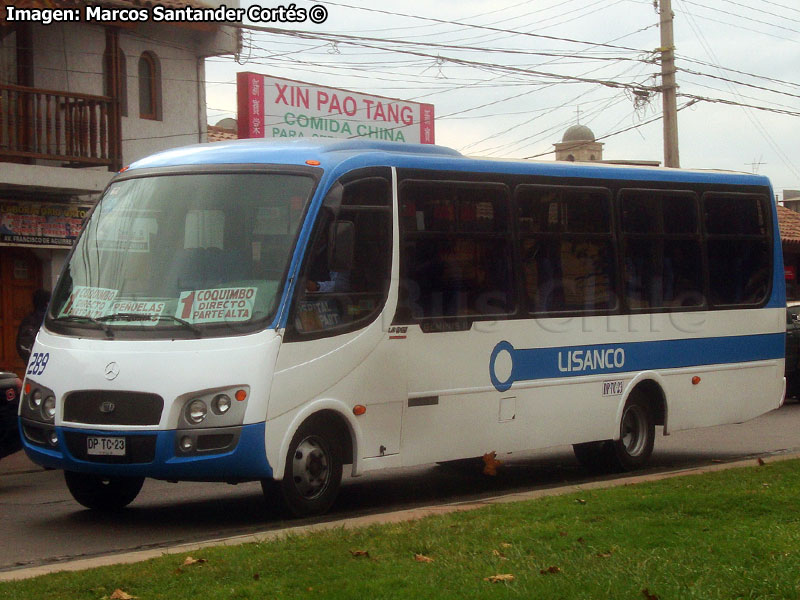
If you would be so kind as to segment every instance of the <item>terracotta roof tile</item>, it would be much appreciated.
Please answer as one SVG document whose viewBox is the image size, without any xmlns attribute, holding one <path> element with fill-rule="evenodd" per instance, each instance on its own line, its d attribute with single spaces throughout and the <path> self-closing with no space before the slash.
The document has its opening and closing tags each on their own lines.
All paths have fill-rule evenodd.
<svg viewBox="0 0 800 600">
<path fill-rule="evenodd" d="M 212 125 L 208 125 L 208 142 L 213 142 L 233 140 L 239 139 L 237 133 L 231 130 Z"/>
<path fill-rule="evenodd" d="M 800 244 L 800 214 L 786 207 L 778 205 L 777 210 L 780 233 L 781 239 L 783 243 L 796 243 Z"/>
</svg>

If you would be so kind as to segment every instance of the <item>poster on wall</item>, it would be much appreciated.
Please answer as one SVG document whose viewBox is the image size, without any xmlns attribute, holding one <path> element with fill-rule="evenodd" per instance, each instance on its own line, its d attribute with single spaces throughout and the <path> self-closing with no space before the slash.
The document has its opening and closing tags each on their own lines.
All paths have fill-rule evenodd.
<svg viewBox="0 0 800 600">
<path fill-rule="evenodd" d="M 84 219 L 89 213 L 92 207 L 88 205 L 78 205 L 65 203 L 12 201 L 0 200 L 0 244 L 4 245 L 50 247 L 70 247 L 80 233 Z"/>
<path fill-rule="evenodd" d="M 383 97 L 247 72 L 239 72 L 237 76 L 238 120 L 238 138 L 286 138 L 317 137 L 361 139 L 430 144 L 434 144 L 434 105 Z"/>
</svg>

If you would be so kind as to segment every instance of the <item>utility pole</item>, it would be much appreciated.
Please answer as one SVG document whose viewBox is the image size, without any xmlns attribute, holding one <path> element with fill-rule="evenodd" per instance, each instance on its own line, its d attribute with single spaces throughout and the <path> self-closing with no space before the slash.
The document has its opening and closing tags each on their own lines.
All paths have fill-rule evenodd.
<svg viewBox="0 0 800 600">
<path fill-rule="evenodd" d="M 674 53 L 673 19 L 674 15 L 671 8 L 671 0 L 659 0 L 660 29 L 661 39 L 662 99 L 663 117 L 664 163 L 666 167 L 680 167 L 679 160 L 678 140 L 676 86 Z"/>
</svg>

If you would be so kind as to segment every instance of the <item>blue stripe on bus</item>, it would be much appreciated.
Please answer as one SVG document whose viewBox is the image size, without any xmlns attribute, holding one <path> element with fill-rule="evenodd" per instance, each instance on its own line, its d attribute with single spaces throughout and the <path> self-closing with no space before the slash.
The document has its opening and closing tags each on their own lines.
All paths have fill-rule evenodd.
<svg viewBox="0 0 800 600">
<path fill-rule="evenodd" d="M 525 349 L 516 349 L 507 341 L 501 341 L 494 348 L 489 359 L 489 371 L 492 384 L 500 392 L 508 390 L 515 382 L 623 372 L 635 372 L 647 370 L 757 361 L 783 358 L 785 349 L 785 333 L 751 335 L 607 344 Z M 498 358 L 501 362 L 502 380 L 497 375 Z M 510 373 L 508 367 L 509 360 L 511 364 Z"/>
</svg>

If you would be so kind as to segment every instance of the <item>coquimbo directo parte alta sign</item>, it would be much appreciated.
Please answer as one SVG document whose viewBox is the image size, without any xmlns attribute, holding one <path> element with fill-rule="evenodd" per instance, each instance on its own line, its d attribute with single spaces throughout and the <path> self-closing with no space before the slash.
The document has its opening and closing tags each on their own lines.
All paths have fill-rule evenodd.
<svg viewBox="0 0 800 600">
<path fill-rule="evenodd" d="M 297 138 L 302 137 L 361 138 L 410 143 L 434 144 L 434 105 L 418 103 L 372 95 L 247 72 L 237 73 L 238 117 L 238 138 Z"/>
</svg>

